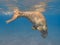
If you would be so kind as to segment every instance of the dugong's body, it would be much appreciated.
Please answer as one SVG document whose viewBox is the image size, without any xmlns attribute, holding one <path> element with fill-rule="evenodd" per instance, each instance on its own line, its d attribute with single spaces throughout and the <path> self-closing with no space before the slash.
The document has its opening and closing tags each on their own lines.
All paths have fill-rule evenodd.
<svg viewBox="0 0 60 45">
<path fill-rule="evenodd" d="M 30 20 L 33 24 L 33 27 L 32 28 L 36 30 L 39 30 L 42 34 L 43 37 L 46 37 L 47 33 L 47 27 L 45 18 L 42 13 L 43 11 L 44 13 L 44 8 L 40 8 L 39 10 L 29 11 L 21 11 L 17 8 L 14 9 L 14 14 L 12 18 L 6 21 L 8 23 L 12 22 L 13 21 L 19 17 L 25 17 Z"/>
</svg>

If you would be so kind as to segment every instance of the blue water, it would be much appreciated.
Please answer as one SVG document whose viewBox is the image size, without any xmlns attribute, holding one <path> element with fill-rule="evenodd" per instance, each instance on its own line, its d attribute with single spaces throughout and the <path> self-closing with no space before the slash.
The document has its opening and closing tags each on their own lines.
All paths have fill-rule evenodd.
<svg viewBox="0 0 60 45">
<path fill-rule="evenodd" d="M 48 3 L 48 6 L 53 6 L 52 9 L 47 8 L 46 12 L 43 13 L 47 21 L 47 26 L 48 26 L 48 35 L 47 38 L 44 39 L 41 37 L 40 32 L 36 30 L 34 31 L 34 30 L 32 30 L 32 23 L 28 19 L 24 18 L 23 17 L 19 18 L 12 22 L 8 24 L 7 25 L 5 21 L 11 18 L 12 16 L 6 16 L 6 15 L 4 15 L 4 14 L 0 13 L 0 45 L 60 45 L 60 13 L 59 12 L 60 11 L 60 8 L 59 8 L 60 6 L 59 5 L 60 5 L 60 1 L 59 0 L 56 0 L 55 1 L 53 0 L 53 2 Z M 2 3 L 3 2 L 2 0 L 0 1 L 1 3 L 0 3 L 0 6 L 1 8 L 7 8 L 4 6 L 6 3 L 5 3 L 4 4 Z M 28 4 L 25 3 L 28 8 L 31 5 L 28 3 Z M 21 3 L 24 2 L 24 0 L 21 1 Z M 26 0 L 25 2 L 27 1 L 27 2 L 30 2 Z M 32 2 L 35 2 L 32 0 Z M 39 2 L 39 0 L 36 1 Z M 32 4 L 35 4 L 35 3 L 32 3 Z M 21 9 L 24 9 L 24 8 L 21 8 Z M 20 0 L 17 1 L 20 1 Z M 19 3 L 19 2 L 18 3 Z M 13 3 L 12 3 L 13 4 Z M 23 3 L 24 4 L 24 3 Z M 1 6 L 2 5 L 2 6 Z M 29 5 L 29 6 L 28 5 Z M 23 6 L 24 7 L 24 6 Z M 26 7 L 25 7 L 26 8 Z M 6 9 L 7 10 L 7 9 Z"/>
</svg>

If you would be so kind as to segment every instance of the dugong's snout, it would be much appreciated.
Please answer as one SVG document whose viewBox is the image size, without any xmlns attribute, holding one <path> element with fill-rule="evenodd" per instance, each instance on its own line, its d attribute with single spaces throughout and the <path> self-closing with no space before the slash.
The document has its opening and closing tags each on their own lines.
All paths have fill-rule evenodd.
<svg viewBox="0 0 60 45">
<path fill-rule="evenodd" d="M 40 35 L 44 38 L 47 37 L 48 33 L 47 26 L 41 26 L 37 27 L 38 31 L 40 31 L 42 35 Z"/>
<path fill-rule="evenodd" d="M 39 32 L 43 33 L 40 35 L 44 38 L 46 38 L 48 34 L 47 30 L 43 30 Z"/>
</svg>

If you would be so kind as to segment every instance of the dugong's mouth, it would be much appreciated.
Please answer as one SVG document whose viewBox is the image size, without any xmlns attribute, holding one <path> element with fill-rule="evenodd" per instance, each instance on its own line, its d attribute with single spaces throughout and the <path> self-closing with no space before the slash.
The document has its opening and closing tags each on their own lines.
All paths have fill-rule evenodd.
<svg viewBox="0 0 60 45">
<path fill-rule="evenodd" d="M 48 32 L 43 30 L 44 31 L 39 31 L 43 34 L 40 35 L 44 38 L 46 38 L 48 34 Z"/>
</svg>

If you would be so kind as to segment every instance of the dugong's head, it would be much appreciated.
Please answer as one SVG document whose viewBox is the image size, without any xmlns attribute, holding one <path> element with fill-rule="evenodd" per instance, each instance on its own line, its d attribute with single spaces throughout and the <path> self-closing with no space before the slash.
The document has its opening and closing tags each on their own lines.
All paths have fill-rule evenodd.
<svg viewBox="0 0 60 45">
<path fill-rule="evenodd" d="M 47 26 L 46 23 L 42 23 L 44 22 L 40 23 L 40 24 L 37 28 L 37 30 L 41 32 L 43 38 L 45 38 L 48 34 Z"/>
</svg>

